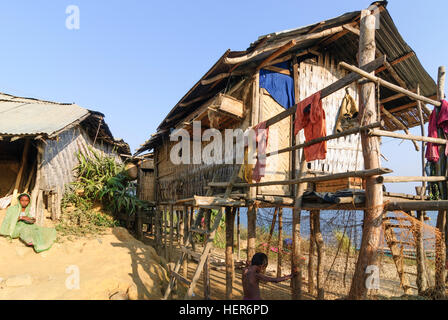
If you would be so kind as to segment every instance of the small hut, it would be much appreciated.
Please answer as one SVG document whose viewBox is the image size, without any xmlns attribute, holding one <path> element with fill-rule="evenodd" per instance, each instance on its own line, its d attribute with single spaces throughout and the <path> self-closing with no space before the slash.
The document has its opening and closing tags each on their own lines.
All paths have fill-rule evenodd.
<svg viewBox="0 0 448 320">
<path fill-rule="evenodd" d="M 14 201 L 17 194 L 23 192 L 32 192 L 32 209 L 35 213 L 38 224 L 43 222 L 43 208 L 48 209 L 53 219 L 58 219 L 60 215 L 61 200 L 67 184 L 74 181 L 75 177 L 73 169 L 78 165 L 77 152 L 90 153 L 90 148 L 114 156 L 121 162 L 121 156 L 130 154 L 129 146 L 123 140 L 115 140 L 107 124 L 102 113 L 85 109 L 75 104 L 68 104 L 14 96 L 0 93 L 0 207 L 4 208 Z"/>
</svg>

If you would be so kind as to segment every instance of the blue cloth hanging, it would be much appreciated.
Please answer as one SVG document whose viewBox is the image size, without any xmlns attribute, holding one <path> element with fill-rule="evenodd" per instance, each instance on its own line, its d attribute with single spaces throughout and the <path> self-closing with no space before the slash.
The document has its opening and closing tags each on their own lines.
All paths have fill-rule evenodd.
<svg viewBox="0 0 448 320">
<path fill-rule="evenodd" d="M 260 72 L 260 88 L 266 89 L 275 101 L 281 105 L 286 109 L 291 108 L 295 103 L 294 82 L 293 77 L 283 74 L 267 70 L 262 69 Z M 275 66 L 280 68 L 290 70 L 288 61 L 275 65 Z"/>
</svg>

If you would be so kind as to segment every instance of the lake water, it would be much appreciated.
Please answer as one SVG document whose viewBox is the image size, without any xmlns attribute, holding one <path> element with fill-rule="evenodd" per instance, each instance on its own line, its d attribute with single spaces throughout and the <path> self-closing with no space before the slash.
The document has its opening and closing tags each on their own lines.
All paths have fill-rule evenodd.
<svg viewBox="0 0 448 320">
<path fill-rule="evenodd" d="M 344 228 L 347 236 L 352 239 L 352 243 L 358 250 L 361 244 L 363 211 L 321 211 L 321 230 L 326 243 L 335 242 L 335 231 L 344 232 Z M 269 230 L 274 212 L 274 209 L 269 209 L 261 208 L 258 210 L 257 221 L 257 226 L 263 226 Z M 285 209 L 283 211 L 283 231 L 285 235 L 290 236 L 292 235 L 292 209 Z M 309 237 L 310 233 L 309 220 L 309 211 L 302 211 L 301 220 L 301 235 L 305 238 Z M 426 223 L 434 227 L 436 226 L 437 216 L 438 212 L 427 212 L 427 216 L 431 218 Z M 240 212 L 240 220 L 242 226 L 247 227 L 247 209 L 241 207 Z M 275 230 L 277 232 L 277 224 Z"/>
</svg>

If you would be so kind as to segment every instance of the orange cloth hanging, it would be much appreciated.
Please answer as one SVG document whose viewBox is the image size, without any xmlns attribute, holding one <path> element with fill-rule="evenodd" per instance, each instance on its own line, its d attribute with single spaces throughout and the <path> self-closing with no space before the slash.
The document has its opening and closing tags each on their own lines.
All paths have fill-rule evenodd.
<svg viewBox="0 0 448 320">
<path fill-rule="evenodd" d="M 298 103 L 297 107 L 295 123 L 294 124 L 296 136 L 303 128 L 305 135 L 306 141 L 308 141 L 326 136 L 326 120 L 325 113 L 322 107 L 321 92 L 315 94 Z M 322 142 L 308 147 L 304 148 L 305 158 L 307 162 L 318 160 L 325 160 L 327 151 L 327 142 Z M 309 105 L 310 106 L 309 111 L 305 111 Z"/>
</svg>

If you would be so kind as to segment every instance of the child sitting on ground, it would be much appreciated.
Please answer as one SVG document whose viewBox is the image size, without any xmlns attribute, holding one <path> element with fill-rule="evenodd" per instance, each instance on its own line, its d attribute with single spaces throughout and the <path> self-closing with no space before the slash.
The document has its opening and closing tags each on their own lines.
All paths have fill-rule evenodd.
<svg viewBox="0 0 448 320">
<path fill-rule="evenodd" d="M 243 290 L 244 294 L 243 300 L 262 300 L 260 294 L 259 281 L 268 282 L 272 282 L 276 283 L 286 281 L 292 279 L 296 273 L 286 276 L 278 278 L 272 278 L 267 276 L 263 274 L 268 266 L 268 257 L 263 253 L 257 253 L 252 257 L 251 265 L 244 269 L 242 277 Z"/>
</svg>

